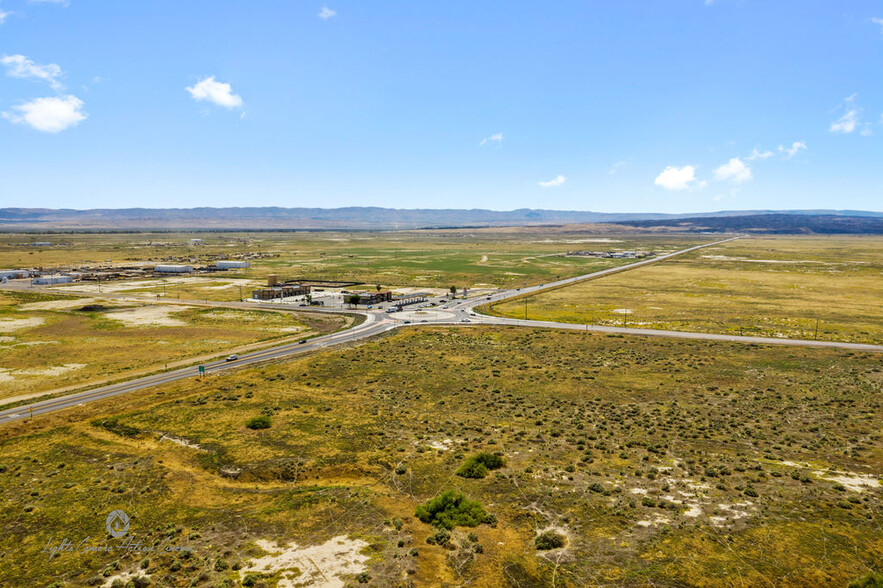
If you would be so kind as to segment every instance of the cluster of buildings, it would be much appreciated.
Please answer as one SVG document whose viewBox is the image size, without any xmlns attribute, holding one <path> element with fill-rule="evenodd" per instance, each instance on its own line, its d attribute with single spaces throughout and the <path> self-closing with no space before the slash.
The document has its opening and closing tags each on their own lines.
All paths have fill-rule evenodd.
<svg viewBox="0 0 883 588">
<path fill-rule="evenodd" d="M 568 256 L 578 256 L 604 258 L 640 258 L 649 257 L 655 255 L 655 252 L 624 251 L 569 251 L 565 254 Z"/>
<path fill-rule="evenodd" d="M 336 290 L 343 285 L 350 286 L 358 284 L 350 282 L 342 282 L 336 283 L 320 281 L 284 281 L 280 282 L 277 274 L 269 274 L 266 286 L 252 291 L 252 300 L 270 300 L 306 296 L 315 292 L 322 293 L 319 299 L 308 298 L 310 305 L 324 305 L 322 297 L 342 295 L 344 303 L 358 299 L 357 305 L 377 305 L 383 303 L 389 303 L 393 306 L 401 307 L 407 305 L 424 302 L 428 299 L 429 294 L 421 292 L 417 293 L 397 295 L 388 290 L 352 290 L 344 289 Z M 333 294 L 328 294 L 324 288 L 330 285 L 334 290 Z"/>
<path fill-rule="evenodd" d="M 20 269 L 0 270 L 0 282 L 6 283 L 10 280 L 25 279 L 32 278 L 32 285 L 50 285 L 71 283 L 77 281 L 104 281 L 150 277 L 158 275 L 179 274 L 189 274 L 195 272 L 208 272 L 225 271 L 233 269 L 245 269 L 250 267 L 250 262 L 243 260 L 219 260 L 210 266 L 196 267 L 189 264 L 158 264 L 154 266 L 129 266 L 83 267 L 70 270 L 51 269 L 45 272 L 42 268 L 28 270 Z"/>
</svg>

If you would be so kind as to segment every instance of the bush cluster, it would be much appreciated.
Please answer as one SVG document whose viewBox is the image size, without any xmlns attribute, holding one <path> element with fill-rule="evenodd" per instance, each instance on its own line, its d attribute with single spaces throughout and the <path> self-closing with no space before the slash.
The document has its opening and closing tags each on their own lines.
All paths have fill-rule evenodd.
<svg viewBox="0 0 883 588">
<path fill-rule="evenodd" d="M 482 452 L 468 458 L 457 470 L 456 474 L 462 477 L 478 479 L 486 477 L 490 470 L 498 469 L 505 466 L 505 462 L 502 457 L 488 452 Z"/>
<path fill-rule="evenodd" d="M 474 527 L 484 523 L 492 523 L 496 518 L 488 514 L 479 502 L 468 499 L 463 493 L 452 490 L 448 490 L 416 508 L 415 516 L 421 521 L 444 529 L 451 530 L 458 526 Z"/>
<path fill-rule="evenodd" d="M 260 416 L 249 419 L 246 423 L 246 427 L 253 430 L 268 429 L 271 425 L 271 421 L 269 417 L 265 415 Z"/>
</svg>

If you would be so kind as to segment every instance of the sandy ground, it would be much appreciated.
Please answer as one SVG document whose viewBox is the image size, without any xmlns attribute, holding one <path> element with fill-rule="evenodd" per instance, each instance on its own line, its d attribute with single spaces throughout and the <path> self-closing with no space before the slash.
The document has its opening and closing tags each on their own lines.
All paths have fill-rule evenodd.
<svg viewBox="0 0 883 588">
<path fill-rule="evenodd" d="M 84 368 L 88 364 L 80 364 L 72 363 L 59 366 L 54 366 L 38 369 L 12 370 L 0 367 L 0 383 L 15 381 L 19 377 L 57 377 L 72 371 Z"/>
<path fill-rule="evenodd" d="M 92 298 L 79 298 L 81 299 L 63 300 L 58 300 L 38 302 L 29 303 L 18 306 L 18 310 L 23 311 L 48 310 L 62 310 L 74 308 L 79 308 L 89 304 L 100 303 L 107 306 L 108 302 L 99 300 Z"/>
<path fill-rule="evenodd" d="M 283 572 L 276 588 L 293 588 L 297 586 L 304 586 L 328 588 L 344 588 L 345 582 L 341 576 L 357 574 L 364 571 L 368 557 L 359 553 L 369 545 L 363 540 L 349 540 L 346 536 L 338 536 L 321 545 L 299 547 L 293 543 L 285 547 L 278 547 L 269 541 L 259 540 L 255 543 L 269 555 L 251 560 L 239 571 L 243 579 L 251 572 L 262 572 L 266 573 Z"/>
<path fill-rule="evenodd" d="M 186 310 L 191 307 L 145 306 L 143 307 L 109 312 L 105 314 L 107 318 L 121 322 L 127 326 L 184 326 L 188 323 L 180 319 L 171 317 L 172 314 Z"/>
<path fill-rule="evenodd" d="M 837 483 L 839 483 L 848 489 L 857 492 L 862 492 L 870 488 L 876 488 L 881 486 L 879 478 L 877 476 L 847 472 L 832 472 L 816 471 L 815 474 L 820 478 Z"/>
<path fill-rule="evenodd" d="M 0 320 L 0 333 L 8 333 L 23 329 L 36 327 L 42 325 L 45 321 L 45 319 L 38 317 L 29 317 L 31 318 L 14 319 L 4 318 Z"/>
<path fill-rule="evenodd" d="M 201 286 L 207 289 L 222 289 L 240 286 L 244 288 L 250 288 L 263 282 L 241 278 L 207 277 L 196 277 L 182 276 L 180 277 L 170 277 L 145 280 L 110 282 L 103 281 L 100 285 L 101 293 L 123 292 L 136 289 L 151 288 L 161 289 L 163 284 L 170 285 L 181 284 Z M 98 282 L 80 282 L 73 285 L 59 286 L 57 290 L 65 290 L 90 293 L 99 293 L 99 286 Z M 228 282 L 223 285 L 217 285 L 218 282 Z"/>
</svg>

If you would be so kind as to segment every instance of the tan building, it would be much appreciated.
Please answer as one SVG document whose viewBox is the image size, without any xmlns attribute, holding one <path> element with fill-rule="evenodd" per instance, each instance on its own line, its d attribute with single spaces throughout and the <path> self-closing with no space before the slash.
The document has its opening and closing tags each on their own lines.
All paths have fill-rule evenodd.
<svg viewBox="0 0 883 588">
<path fill-rule="evenodd" d="M 310 285 L 293 284 L 280 286 L 263 288 L 255 290 L 254 289 L 252 299 L 266 300 L 278 298 L 283 298 L 297 296 L 302 296 L 310 293 L 311 289 Z"/>
</svg>

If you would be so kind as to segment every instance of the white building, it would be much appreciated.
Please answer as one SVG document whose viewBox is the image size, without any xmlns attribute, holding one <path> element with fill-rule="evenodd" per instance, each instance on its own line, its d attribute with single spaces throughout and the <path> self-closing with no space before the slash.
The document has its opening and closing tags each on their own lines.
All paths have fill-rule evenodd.
<svg viewBox="0 0 883 588">
<path fill-rule="evenodd" d="M 193 267 L 189 265 L 178 265 L 169 264 L 165 265 L 159 265 L 155 266 L 154 270 L 159 273 L 189 273 L 193 271 Z"/>
<path fill-rule="evenodd" d="M 247 261 L 223 260 L 216 263 L 216 267 L 222 269 L 232 269 L 249 268 L 251 264 Z"/>
<path fill-rule="evenodd" d="M 60 275 L 47 275 L 43 276 L 35 277 L 32 282 L 35 285 L 48 285 L 72 283 L 74 279 L 70 276 Z"/>
<path fill-rule="evenodd" d="M 18 279 L 31 277 L 29 271 L 25 270 L 0 270 L 0 279 L 6 278 L 9 279 Z"/>
</svg>

